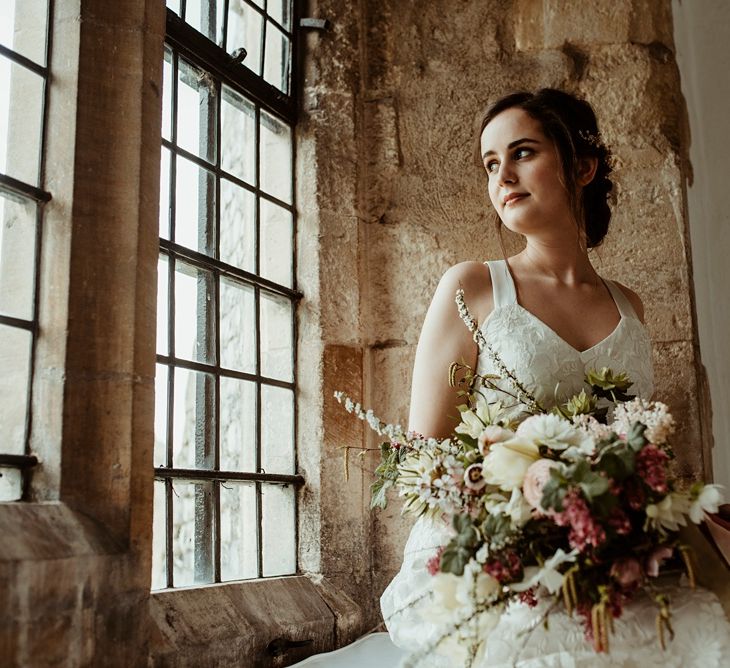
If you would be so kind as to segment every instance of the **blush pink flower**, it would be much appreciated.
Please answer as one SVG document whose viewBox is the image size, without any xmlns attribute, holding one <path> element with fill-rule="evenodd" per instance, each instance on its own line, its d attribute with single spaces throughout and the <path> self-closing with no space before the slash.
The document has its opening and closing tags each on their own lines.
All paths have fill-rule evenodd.
<svg viewBox="0 0 730 668">
<path fill-rule="evenodd" d="M 664 494 L 668 492 L 666 465 L 669 458 L 666 452 L 653 444 L 648 444 L 641 449 L 636 458 L 636 469 L 638 474 L 645 482 L 649 488 L 658 493 Z"/>
<path fill-rule="evenodd" d="M 647 560 L 647 567 L 646 565 L 647 574 L 652 577 L 657 577 L 659 573 L 659 569 L 664 561 L 672 556 L 674 550 L 670 547 L 665 545 L 659 547 L 654 550 Z"/>
<path fill-rule="evenodd" d="M 514 433 L 497 425 L 488 425 L 481 433 L 478 438 L 478 449 L 483 456 L 486 456 L 489 452 L 491 445 L 508 440 L 514 436 Z"/>
<path fill-rule="evenodd" d="M 630 557 L 616 560 L 613 564 L 610 570 L 610 574 L 623 589 L 628 589 L 638 585 L 643 577 L 643 573 L 641 565 L 637 559 Z"/>
<path fill-rule="evenodd" d="M 550 479 L 550 470 L 557 465 L 553 460 L 545 459 L 539 459 L 529 466 L 526 472 L 523 484 L 523 495 L 528 504 L 535 509 L 545 512 L 541 505 L 543 490 L 545 485 Z"/>
</svg>

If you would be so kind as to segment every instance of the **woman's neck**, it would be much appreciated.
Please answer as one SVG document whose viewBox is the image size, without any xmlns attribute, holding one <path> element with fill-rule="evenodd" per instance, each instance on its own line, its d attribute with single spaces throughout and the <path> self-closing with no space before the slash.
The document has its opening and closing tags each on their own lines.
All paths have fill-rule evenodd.
<svg viewBox="0 0 730 668">
<path fill-rule="evenodd" d="M 520 269 L 531 274 L 538 274 L 553 280 L 557 283 L 569 287 L 587 283 L 594 284 L 599 280 L 598 275 L 588 257 L 587 251 L 576 243 L 567 244 L 563 243 L 552 245 L 548 243 L 540 242 L 536 243 L 529 240 L 526 246 L 520 253 L 510 259 L 510 263 Z"/>
</svg>

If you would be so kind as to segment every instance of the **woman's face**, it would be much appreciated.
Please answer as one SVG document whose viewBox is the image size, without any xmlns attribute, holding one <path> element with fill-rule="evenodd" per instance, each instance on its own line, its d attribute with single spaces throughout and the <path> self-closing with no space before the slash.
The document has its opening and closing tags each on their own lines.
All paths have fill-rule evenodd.
<svg viewBox="0 0 730 668">
<path fill-rule="evenodd" d="M 575 226 L 572 219 L 568 194 L 562 182 L 562 166 L 557 149 L 552 141 L 544 135 L 541 124 L 522 109 L 512 108 L 502 112 L 488 123 L 481 135 L 481 152 L 484 166 L 488 176 L 488 188 L 491 201 L 500 218 L 507 228 L 516 233 L 543 237 L 564 234 L 570 229 L 575 234 Z"/>
</svg>

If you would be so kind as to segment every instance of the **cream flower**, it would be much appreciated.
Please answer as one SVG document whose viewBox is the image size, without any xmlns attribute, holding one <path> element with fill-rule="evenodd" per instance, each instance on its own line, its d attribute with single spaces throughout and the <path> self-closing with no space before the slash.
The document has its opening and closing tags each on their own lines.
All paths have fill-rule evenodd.
<svg viewBox="0 0 730 668">
<path fill-rule="evenodd" d="M 525 591 L 534 586 L 539 584 L 545 587 L 550 594 L 554 594 L 562 585 L 565 576 L 557 570 L 560 565 L 567 562 L 573 562 L 578 554 L 576 549 L 567 554 L 560 548 L 545 562 L 542 568 L 535 566 L 530 566 L 524 569 L 524 577 L 522 582 L 510 584 L 508 588 L 518 592 Z"/>
<path fill-rule="evenodd" d="M 492 404 L 487 403 L 486 399 L 481 395 L 477 395 L 475 408 L 461 411 L 461 423 L 454 429 L 457 433 L 469 435 L 473 438 L 478 438 L 486 426 L 493 424 L 498 418 L 502 411 L 501 403 L 497 402 Z"/>
<path fill-rule="evenodd" d="M 563 418 L 553 414 L 542 414 L 532 416 L 523 421 L 517 429 L 517 435 L 521 437 L 532 441 L 536 444 L 546 446 L 553 450 L 561 451 L 572 446 L 581 449 L 592 445 L 592 441 L 581 431 L 573 427 L 571 423 Z"/>
<path fill-rule="evenodd" d="M 703 520 L 705 512 L 712 513 L 717 513 L 720 505 L 723 503 L 723 486 L 714 484 L 709 484 L 704 486 L 698 496 L 692 503 L 689 510 L 690 519 L 695 523 L 699 523 Z"/>
<path fill-rule="evenodd" d="M 510 440 L 492 445 L 488 454 L 484 460 L 484 476 L 488 483 L 496 485 L 507 492 L 521 486 L 526 472 L 530 465 L 539 458 L 539 450 L 537 445 L 530 440 L 516 436 Z"/>
<path fill-rule="evenodd" d="M 490 425 L 485 428 L 478 437 L 478 446 L 480 453 L 485 457 L 488 453 L 490 448 L 494 443 L 503 442 L 515 436 L 513 431 L 501 427 L 497 425 Z"/>
<path fill-rule="evenodd" d="M 490 514 L 505 514 L 510 517 L 513 524 L 517 527 L 523 526 L 532 516 L 531 507 L 527 502 L 520 488 L 516 486 L 511 493 L 510 499 L 493 505 L 489 510 Z"/>
<path fill-rule="evenodd" d="M 646 514 L 650 524 L 657 525 L 669 530 L 674 531 L 678 530 L 680 525 L 685 527 L 686 523 L 685 515 L 689 510 L 690 503 L 685 495 L 677 494 L 668 494 L 659 504 L 649 504 L 646 508 Z"/>
</svg>

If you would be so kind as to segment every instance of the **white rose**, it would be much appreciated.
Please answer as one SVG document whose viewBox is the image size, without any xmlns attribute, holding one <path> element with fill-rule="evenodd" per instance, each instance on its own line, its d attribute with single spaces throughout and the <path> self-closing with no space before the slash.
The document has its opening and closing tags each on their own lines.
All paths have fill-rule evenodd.
<svg viewBox="0 0 730 668">
<path fill-rule="evenodd" d="M 532 416 L 523 421 L 517 428 L 517 435 L 533 442 L 538 445 L 542 445 L 554 450 L 564 450 L 570 446 L 582 449 L 592 446 L 592 442 L 585 433 L 577 429 L 568 421 L 563 418 L 553 414 L 542 414 Z"/>
<path fill-rule="evenodd" d="M 492 445 L 488 454 L 483 461 L 484 470 L 483 474 L 488 483 L 496 485 L 507 492 L 521 486 L 527 470 L 531 464 L 539 458 L 539 450 L 537 445 L 529 440 L 516 436 L 510 440 Z"/>
</svg>

